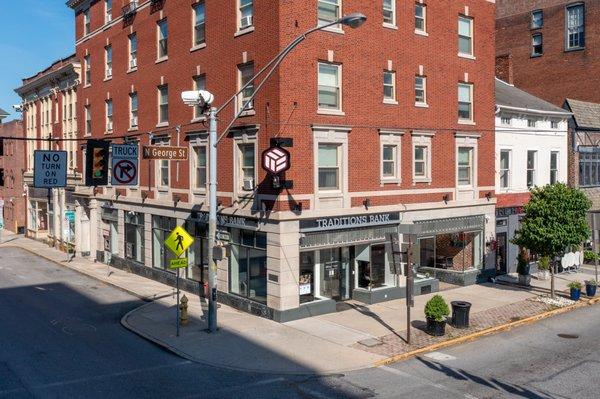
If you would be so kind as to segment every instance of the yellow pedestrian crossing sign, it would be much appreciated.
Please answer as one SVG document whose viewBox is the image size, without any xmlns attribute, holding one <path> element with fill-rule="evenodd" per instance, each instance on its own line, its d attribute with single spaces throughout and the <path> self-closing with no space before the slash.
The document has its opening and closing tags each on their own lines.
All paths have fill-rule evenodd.
<svg viewBox="0 0 600 399">
<path fill-rule="evenodd" d="M 169 234 L 164 243 L 167 248 L 171 250 L 176 257 L 178 257 L 188 249 L 190 245 L 194 242 L 194 238 L 188 234 L 186 230 L 179 226 L 178 226 Z"/>
</svg>

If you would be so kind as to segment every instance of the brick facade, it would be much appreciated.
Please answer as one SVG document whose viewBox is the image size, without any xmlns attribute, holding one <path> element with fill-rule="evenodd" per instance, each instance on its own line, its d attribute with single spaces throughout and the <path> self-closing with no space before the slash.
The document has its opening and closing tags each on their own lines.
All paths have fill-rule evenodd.
<svg viewBox="0 0 600 399">
<path fill-rule="evenodd" d="M 0 123 L 0 149 L 0 172 L 3 181 L 0 187 L 0 197 L 4 202 L 3 210 L 4 224 L 6 229 L 14 232 L 18 232 L 23 230 L 26 224 L 26 202 L 23 189 L 23 173 L 26 167 L 25 146 L 25 142 L 18 139 L 23 137 L 24 133 L 22 120 L 14 120 L 7 123 Z"/>
</svg>

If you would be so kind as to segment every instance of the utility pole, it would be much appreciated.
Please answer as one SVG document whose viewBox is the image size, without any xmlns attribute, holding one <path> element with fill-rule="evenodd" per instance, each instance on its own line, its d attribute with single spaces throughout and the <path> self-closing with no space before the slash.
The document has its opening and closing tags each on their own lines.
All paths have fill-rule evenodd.
<svg viewBox="0 0 600 399">
<path fill-rule="evenodd" d="M 211 107 L 209 111 L 209 208 L 208 258 L 209 266 L 208 274 L 209 292 L 208 304 L 209 308 L 208 317 L 208 327 L 210 332 L 213 333 L 217 331 L 217 266 L 214 257 L 214 249 L 216 242 L 217 208 L 218 207 L 217 200 L 217 122 L 216 118 L 217 110 L 215 107 Z"/>
</svg>

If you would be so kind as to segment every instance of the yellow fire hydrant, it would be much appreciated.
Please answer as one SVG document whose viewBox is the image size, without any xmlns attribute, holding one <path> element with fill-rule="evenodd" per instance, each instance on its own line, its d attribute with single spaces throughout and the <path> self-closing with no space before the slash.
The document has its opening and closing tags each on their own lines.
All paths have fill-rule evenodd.
<svg viewBox="0 0 600 399">
<path fill-rule="evenodd" d="M 180 307 L 180 324 L 185 327 L 188 323 L 188 299 L 184 294 L 181 299 L 180 302 L 179 309 Z"/>
</svg>

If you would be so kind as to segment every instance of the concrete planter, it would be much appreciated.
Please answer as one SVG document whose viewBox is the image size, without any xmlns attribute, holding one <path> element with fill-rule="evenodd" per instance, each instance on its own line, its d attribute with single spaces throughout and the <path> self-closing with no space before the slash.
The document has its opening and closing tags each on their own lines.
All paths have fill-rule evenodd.
<svg viewBox="0 0 600 399">
<path fill-rule="evenodd" d="M 433 336 L 441 336 L 445 335 L 445 331 L 446 321 L 437 321 L 433 318 L 426 317 L 427 324 L 426 329 L 427 333 Z"/>
<path fill-rule="evenodd" d="M 521 274 L 518 276 L 519 280 L 519 285 L 528 287 L 529 285 L 530 287 L 531 279 L 531 275 L 527 274 L 528 275 L 521 275 Z"/>
</svg>

